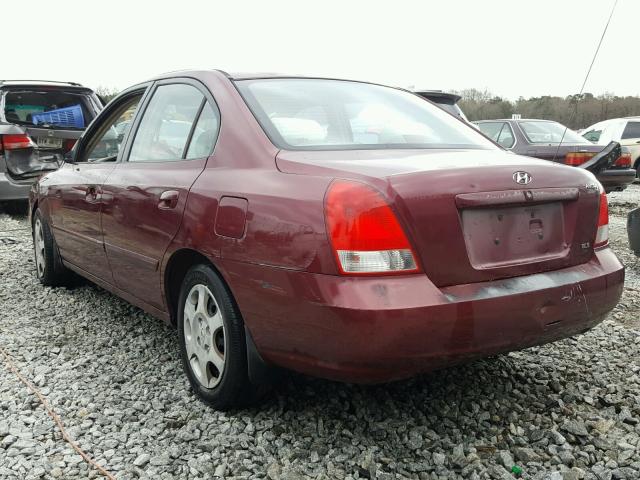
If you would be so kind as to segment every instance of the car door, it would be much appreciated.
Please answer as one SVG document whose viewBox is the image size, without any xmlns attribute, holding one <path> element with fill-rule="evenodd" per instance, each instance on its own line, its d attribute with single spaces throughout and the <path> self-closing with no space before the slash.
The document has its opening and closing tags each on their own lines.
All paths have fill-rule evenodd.
<svg viewBox="0 0 640 480">
<path fill-rule="evenodd" d="M 127 117 L 133 115 L 144 92 L 143 88 L 125 96 L 102 113 L 82 137 L 73 154 L 73 161 L 64 165 L 57 177 L 62 180 L 54 186 L 48 196 L 51 202 L 51 220 L 54 233 L 61 255 L 64 259 L 88 273 L 111 283 L 112 279 L 104 248 L 101 224 L 101 214 L 104 204 L 102 185 L 115 168 L 122 144 L 114 134 L 115 127 Z"/>
<path fill-rule="evenodd" d="M 163 309 L 162 291 L 159 265 L 163 255 L 179 228 L 190 188 L 204 168 L 207 157 L 211 154 L 219 126 L 219 111 L 210 93 L 200 83 L 187 79 L 172 79 L 157 83 L 133 125 L 133 133 L 127 146 L 126 159 L 118 164 L 103 189 L 110 200 L 102 215 L 102 228 L 107 256 L 116 286 L 152 305 Z"/>
</svg>

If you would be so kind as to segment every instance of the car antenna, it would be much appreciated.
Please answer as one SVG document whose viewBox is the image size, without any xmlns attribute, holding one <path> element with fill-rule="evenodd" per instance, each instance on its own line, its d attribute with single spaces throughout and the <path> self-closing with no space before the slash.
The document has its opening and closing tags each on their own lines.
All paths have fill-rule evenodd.
<svg viewBox="0 0 640 480">
<path fill-rule="evenodd" d="M 614 0 L 614 2 L 608 19 L 605 26 L 589 67 L 578 95 L 575 102 L 575 106 L 572 112 L 568 123 L 571 123 L 577 114 L 578 102 L 582 95 L 591 71 L 596 59 L 610 23 L 612 17 L 617 6 L 618 0 Z M 555 161 L 568 128 L 566 125 L 553 157 L 553 161 Z"/>
</svg>

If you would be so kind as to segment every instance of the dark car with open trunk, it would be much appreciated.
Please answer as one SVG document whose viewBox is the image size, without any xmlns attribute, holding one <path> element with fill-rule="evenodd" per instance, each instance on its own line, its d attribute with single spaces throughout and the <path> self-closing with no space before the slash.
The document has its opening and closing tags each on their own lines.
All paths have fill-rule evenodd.
<svg viewBox="0 0 640 480">
<path fill-rule="evenodd" d="M 478 121 L 474 122 L 481 132 L 506 149 L 515 153 L 574 166 L 583 166 L 603 150 L 604 146 L 594 144 L 567 127 L 555 121 L 532 119 L 497 119 Z M 634 181 L 636 173 L 631 164 L 631 156 L 627 148 L 623 148 L 620 155 L 610 167 L 597 172 L 596 176 L 607 192 L 623 190 Z"/>
</svg>

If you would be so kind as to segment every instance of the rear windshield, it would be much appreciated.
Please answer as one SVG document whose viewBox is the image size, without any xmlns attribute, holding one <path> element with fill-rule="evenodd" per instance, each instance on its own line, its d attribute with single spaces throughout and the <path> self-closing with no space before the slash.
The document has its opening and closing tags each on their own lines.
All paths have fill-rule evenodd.
<svg viewBox="0 0 640 480">
<path fill-rule="evenodd" d="M 545 121 L 520 121 L 519 125 L 530 143 L 549 144 L 565 143 L 576 144 L 592 144 L 588 140 L 581 136 L 576 132 L 557 122 Z"/>
<path fill-rule="evenodd" d="M 7 91 L 4 98 L 4 114 L 7 122 L 24 125 L 73 129 L 84 129 L 95 116 L 95 110 L 89 93 L 57 90 L 22 89 Z"/>
<path fill-rule="evenodd" d="M 238 81 L 237 86 L 248 105 L 274 144 L 282 149 L 307 150 L 375 149 L 402 148 L 452 148 L 493 149 L 498 148 L 474 129 L 463 124 L 433 105 L 410 93 L 389 87 L 357 82 L 321 79 L 276 78 Z"/>
</svg>

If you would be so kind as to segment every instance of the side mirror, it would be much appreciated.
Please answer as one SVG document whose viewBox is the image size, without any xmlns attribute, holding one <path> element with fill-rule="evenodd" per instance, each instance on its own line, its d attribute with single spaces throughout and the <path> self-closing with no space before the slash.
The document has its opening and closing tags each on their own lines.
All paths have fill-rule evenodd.
<svg viewBox="0 0 640 480">
<path fill-rule="evenodd" d="M 640 208 L 635 208 L 637 209 L 631 211 L 628 215 L 627 224 L 627 229 L 630 247 L 633 252 L 638 256 L 640 256 Z"/>
</svg>

